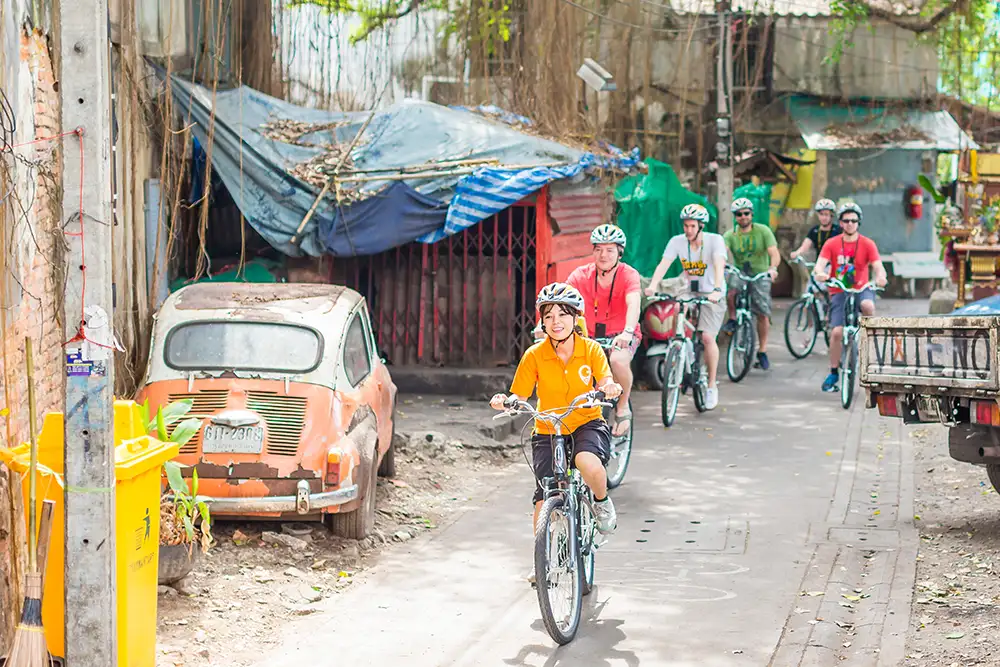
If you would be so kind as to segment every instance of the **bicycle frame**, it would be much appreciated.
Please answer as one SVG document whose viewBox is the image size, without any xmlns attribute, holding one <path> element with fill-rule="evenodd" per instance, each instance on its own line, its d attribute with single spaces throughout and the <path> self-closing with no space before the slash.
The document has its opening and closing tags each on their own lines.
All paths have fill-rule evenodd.
<svg viewBox="0 0 1000 667">
<path fill-rule="evenodd" d="M 583 490 L 587 488 L 579 471 L 571 467 L 566 447 L 566 437 L 562 432 L 562 419 L 576 408 L 597 406 L 608 407 L 612 404 L 604 402 L 604 394 L 598 390 L 583 395 L 574 400 L 570 406 L 543 411 L 538 411 L 526 402 L 521 401 L 513 402 L 504 414 L 527 413 L 534 419 L 551 424 L 555 430 L 550 439 L 553 455 L 553 477 L 536 481 L 543 487 L 543 502 L 552 496 L 562 494 L 566 503 L 571 539 L 571 563 L 575 566 L 580 556 L 579 533 L 578 529 L 580 498 L 589 503 L 588 495 Z"/>
</svg>

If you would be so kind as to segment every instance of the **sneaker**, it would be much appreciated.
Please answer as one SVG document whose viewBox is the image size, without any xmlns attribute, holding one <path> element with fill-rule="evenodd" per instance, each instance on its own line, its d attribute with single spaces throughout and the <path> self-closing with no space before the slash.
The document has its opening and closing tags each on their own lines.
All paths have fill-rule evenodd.
<svg viewBox="0 0 1000 667">
<path fill-rule="evenodd" d="M 707 410 L 712 410 L 716 408 L 718 404 L 719 393 L 718 386 L 713 387 L 706 388 L 705 399 L 705 406 Z"/>
<path fill-rule="evenodd" d="M 606 535 L 614 532 L 617 525 L 617 517 L 615 509 L 610 497 L 607 497 L 604 501 L 594 502 L 593 508 L 596 525 L 599 532 Z"/>
<path fill-rule="evenodd" d="M 527 579 L 528 582 L 532 588 L 536 588 L 536 579 L 534 569 L 528 574 Z"/>
<path fill-rule="evenodd" d="M 768 357 L 765 352 L 759 352 L 757 355 L 757 364 L 759 368 L 765 371 L 769 370 L 770 366 Z"/>
<path fill-rule="evenodd" d="M 830 373 L 826 378 L 823 383 L 822 387 L 822 391 L 827 392 L 833 392 L 838 390 L 838 386 L 839 374 L 834 373 Z"/>
<path fill-rule="evenodd" d="M 725 334 L 731 334 L 735 332 L 737 324 L 735 319 L 729 319 L 722 328 L 721 332 Z"/>
</svg>

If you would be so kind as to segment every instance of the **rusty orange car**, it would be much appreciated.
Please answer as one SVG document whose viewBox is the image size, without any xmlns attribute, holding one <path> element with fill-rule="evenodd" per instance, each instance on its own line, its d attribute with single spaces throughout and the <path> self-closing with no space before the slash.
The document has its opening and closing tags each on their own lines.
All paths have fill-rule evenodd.
<svg viewBox="0 0 1000 667">
<path fill-rule="evenodd" d="M 367 304 L 360 294 L 343 286 L 318 284 L 201 283 L 187 286 L 170 295 L 156 315 L 146 376 L 137 400 L 149 400 L 151 409 L 188 398 L 193 402 L 190 415 L 204 419 L 200 432 L 181 449 L 178 461 L 198 471 L 199 493 L 216 517 L 326 519 L 337 535 L 358 540 L 370 534 L 375 521 L 377 475 L 395 475 L 395 460 L 392 442 L 396 388 L 386 367 L 377 354 Z"/>
</svg>

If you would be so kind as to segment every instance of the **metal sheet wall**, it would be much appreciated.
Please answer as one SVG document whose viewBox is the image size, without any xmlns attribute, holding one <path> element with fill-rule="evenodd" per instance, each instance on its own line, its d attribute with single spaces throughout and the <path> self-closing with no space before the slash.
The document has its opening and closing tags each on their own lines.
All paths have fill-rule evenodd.
<svg viewBox="0 0 1000 667">
<path fill-rule="evenodd" d="M 837 201 L 843 198 L 851 198 L 864 209 L 864 220 L 861 233 L 875 240 L 882 255 L 898 252 L 927 252 L 933 249 L 933 207 L 925 197 L 922 219 L 913 220 L 906 217 L 904 205 L 906 188 L 916 184 L 924 163 L 924 152 L 905 150 L 849 150 L 827 152 L 827 170 L 828 182 L 825 196 Z"/>
<path fill-rule="evenodd" d="M 536 293 L 536 219 L 534 206 L 514 206 L 457 235 L 431 245 L 412 243 L 375 256 L 332 260 L 331 282 L 347 285 L 361 292 L 369 302 L 379 350 L 395 365 L 491 367 L 513 364 L 531 343 L 531 330 L 534 326 L 534 300 Z"/>
</svg>

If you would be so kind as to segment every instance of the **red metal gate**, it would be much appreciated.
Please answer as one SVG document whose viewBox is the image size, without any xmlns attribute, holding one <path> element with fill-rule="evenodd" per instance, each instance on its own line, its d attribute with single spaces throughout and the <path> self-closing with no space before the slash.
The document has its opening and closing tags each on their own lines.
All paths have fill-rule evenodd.
<svg viewBox="0 0 1000 667">
<path fill-rule="evenodd" d="M 334 259 L 330 281 L 354 288 L 368 299 L 379 349 L 393 364 L 472 367 L 496 367 L 515 363 L 531 341 L 531 330 L 534 325 L 534 300 L 536 293 L 536 207 L 518 204 L 457 235 L 431 245 L 414 243 L 369 257 Z"/>
</svg>

